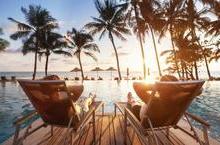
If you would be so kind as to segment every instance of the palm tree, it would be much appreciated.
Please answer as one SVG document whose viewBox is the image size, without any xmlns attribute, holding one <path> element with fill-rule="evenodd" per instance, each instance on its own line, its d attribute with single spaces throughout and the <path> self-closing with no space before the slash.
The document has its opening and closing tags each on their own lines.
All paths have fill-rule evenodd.
<svg viewBox="0 0 220 145">
<path fill-rule="evenodd" d="M 160 37 L 165 36 L 165 33 L 168 31 L 170 33 L 172 49 L 172 53 L 174 57 L 173 59 L 174 59 L 175 70 L 176 70 L 179 77 L 180 79 L 181 77 L 180 70 L 178 64 L 178 62 L 176 54 L 176 50 L 174 42 L 174 37 L 178 34 L 174 34 L 177 33 L 180 31 L 186 30 L 187 21 L 188 20 L 184 19 L 183 12 L 183 1 L 170 0 L 165 2 L 160 15 L 161 18 L 165 19 L 165 24 L 163 28 L 160 32 Z"/>
<path fill-rule="evenodd" d="M 146 29 L 145 31 L 149 32 L 151 35 L 153 42 L 155 54 L 158 68 L 159 75 L 162 76 L 162 74 L 159 59 L 157 49 L 155 35 L 154 33 L 156 32 L 160 32 L 161 31 L 165 21 L 159 17 L 158 17 L 160 13 L 161 5 L 159 0 L 143 0 L 140 2 L 138 2 L 138 4 L 140 11 L 141 15 L 144 19 L 144 20 L 147 25 Z"/>
<path fill-rule="evenodd" d="M 146 74 L 147 74 L 146 70 L 145 55 L 144 49 L 143 45 L 145 36 L 145 22 L 140 17 L 139 11 L 138 7 L 137 2 L 136 0 L 123 0 L 126 2 L 123 4 L 119 4 L 118 7 L 124 7 L 126 9 L 130 4 L 130 8 L 127 11 L 127 17 L 129 18 L 126 18 L 130 24 L 131 22 L 131 27 L 133 27 L 133 32 L 137 34 L 137 37 L 139 41 L 141 52 L 142 58 L 143 72 L 145 80 L 146 78 Z M 133 21 L 132 17 L 132 13 L 134 10 L 134 14 L 135 22 L 131 21 L 132 19 Z"/>
<path fill-rule="evenodd" d="M 205 25 L 206 27 L 208 23 L 209 25 L 209 18 L 204 16 L 204 14 L 207 14 L 208 10 L 205 8 L 199 11 L 197 11 L 194 0 L 186 0 L 185 9 L 186 14 L 188 22 L 189 32 L 191 36 L 193 42 L 195 40 L 200 47 L 199 52 L 200 50 L 204 59 L 207 72 L 209 78 L 211 78 L 211 76 L 207 59 L 203 48 L 202 47 L 202 46 L 197 33 L 196 32 L 200 31 L 201 33 L 201 30 L 206 30 Z M 197 62 L 195 61 L 194 63 L 196 79 L 199 79 L 198 73 Z M 207 3 L 207 1 L 205 0 L 200 0 L 204 3 Z"/>
<path fill-rule="evenodd" d="M 67 33 L 67 40 L 70 44 L 69 47 L 74 48 L 75 48 L 75 50 L 73 54 L 78 58 L 79 63 L 81 71 L 82 81 L 84 78 L 84 76 L 82 62 L 82 56 L 81 58 L 82 53 L 83 53 L 88 56 L 89 56 L 96 61 L 97 61 L 97 59 L 95 55 L 94 56 L 94 52 L 100 52 L 100 51 L 96 43 L 95 44 L 93 38 L 91 34 L 87 33 L 83 30 L 78 30 L 74 28 L 72 28 L 72 31 Z"/>
<path fill-rule="evenodd" d="M 64 49 L 67 45 L 67 42 L 65 41 L 63 36 L 59 34 L 54 32 L 48 31 L 45 35 L 44 40 L 42 40 L 41 48 L 45 48 L 43 49 L 38 52 L 41 59 L 42 54 L 43 55 L 47 56 L 46 57 L 45 70 L 45 75 L 46 77 L 48 73 L 49 57 L 52 54 L 50 53 L 58 54 L 62 54 L 68 56 L 72 56 L 69 52 L 64 50 L 63 47 Z"/>
<path fill-rule="evenodd" d="M 9 46 L 9 42 L 8 41 L 1 38 L 0 39 L 0 52 L 4 50 Z M 3 31 L 1 27 L 0 30 L 0 35 L 3 35 Z"/>
<path fill-rule="evenodd" d="M 37 64 L 37 56 L 40 49 L 41 40 L 43 36 L 43 35 L 46 31 L 51 30 L 58 27 L 57 23 L 55 23 L 56 19 L 53 18 L 48 11 L 40 6 L 38 6 L 30 5 L 28 9 L 22 7 L 21 10 L 24 15 L 26 23 L 18 21 L 12 18 L 7 18 L 11 21 L 16 24 L 17 24 L 17 31 L 13 34 L 10 37 L 14 40 L 21 39 L 25 39 L 26 42 L 31 42 L 31 41 L 36 45 L 33 47 L 29 47 L 32 49 L 29 51 L 27 51 L 28 47 L 25 46 L 24 51 L 27 52 L 33 52 L 35 53 L 34 60 L 34 67 L 33 78 L 34 80 L 36 76 Z"/>
<path fill-rule="evenodd" d="M 126 10 L 122 7 L 123 8 L 118 8 L 115 0 L 105 0 L 102 2 L 99 0 L 95 0 L 95 5 L 98 12 L 99 14 L 99 18 L 93 17 L 93 22 L 91 22 L 85 25 L 85 28 L 89 29 L 91 34 L 94 35 L 98 33 L 100 33 L 100 35 L 99 39 L 101 39 L 107 34 L 113 46 L 116 58 L 117 64 L 118 75 L 120 80 L 122 79 L 120 69 L 120 67 L 118 55 L 117 48 L 115 44 L 114 37 L 112 36 L 115 36 L 121 40 L 124 41 L 126 40 L 124 36 L 122 35 L 126 35 L 130 34 L 130 30 L 126 27 L 125 19 L 124 21 L 125 16 L 123 12 Z"/>
<path fill-rule="evenodd" d="M 169 54 L 169 56 L 167 58 L 167 63 L 171 64 L 171 66 L 167 69 L 170 70 L 174 71 L 176 70 L 175 65 L 172 64 L 175 62 L 175 59 L 180 63 L 177 64 L 181 65 L 182 70 L 182 77 L 185 78 L 186 76 L 187 80 L 190 75 L 192 80 L 193 79 L 194 79 L 192 68 L 193 65 L 194 67 L 194 62 L 200 61 L 202 58 L 202 57 L 201 53 L 198 53 L 198 50 L 201 49 L 199 45 L 197 44 L 195 40 L 193 42 L 190 38 L 189 40 L 189 36 L 185 36 L 185 32 L 183 31 L 184 32 L 177 34 L 179 35 L 175 35 L 174 40 L 173 38 L 175 45 L 180 49 L 176 50 L 176 58 L 175 57 L 174 59 L 174 53 L 173 49 L 167 50 L 162 52 L 161 55 Z M 208 53 L 207 51 L 207 55 L 208 57 Z"/>
</svg>

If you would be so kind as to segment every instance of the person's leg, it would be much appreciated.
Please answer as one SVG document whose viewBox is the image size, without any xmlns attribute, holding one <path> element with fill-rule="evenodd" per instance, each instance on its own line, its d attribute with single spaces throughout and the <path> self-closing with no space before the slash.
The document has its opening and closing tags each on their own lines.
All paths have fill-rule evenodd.
<svg viewBox="0 0 220 145">
<path fill-rule="evenodd" d="M 141 105 L 137 102 L 136 102 L 132 96 L 131 92 L 129 92 L 127 96 L 128 102 L 128 107 L 136 117 L 140 120 L 140 113 Z"/>
<path fill-rule="evenodd" d="M 136 116 L 139 121 L 140 119 L 140 115 L 141 105 L 135 105 L 133 106 L 132 106 L 131 110 L 134 115 Z"/>
</svg>

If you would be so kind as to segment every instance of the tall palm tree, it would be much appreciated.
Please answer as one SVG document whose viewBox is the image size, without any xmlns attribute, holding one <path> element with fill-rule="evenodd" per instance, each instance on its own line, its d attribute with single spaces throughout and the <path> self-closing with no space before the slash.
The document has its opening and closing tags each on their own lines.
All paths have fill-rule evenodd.
<svg viewBox="0 0 220 145">
<path fill-rule="evenodd" d="M 126 14 L 122 13 L 126 10 L 122 7 L 122 8 L 117 7 L 116 1 L 114 0 L 104 0 L 103 2 L 100 0 L 95 0 L 95 5 L 98 12 L 99 14 L 99 18 L 93 17 L 93 22 L 91 22 L 85 25 L 85 28 L 89 29 L 91 34 L 94 35 L 98 33 L 100 33 L 100 35 L 99 39 L 101 39 L 107 34 L 113 46 L 116 58 L 117 64 L 118 75 L 120 80 L 122 79 L 120 69 L 120 67 L 118 55 L 117 48 L 115 44 L 114 36 L 115 36 L 121 40 L 124 41 L 126 40 L 124 36 L 122 35 L 126 35 L 130 34 L 130 30 L 126 27 L 126 24 L 124 20 Z"/>
<path fill-rule="evenodd" d="M 176 50 L 174 42 L 174 36 L 178 34 L 174 34 L 179 32 L 176 31 L 182 31 L 186 29 L 187 24 L 187 20 L 185 18 L 184 20 L 183 11 L 183 1 L 171 0 L 167 1 L 165 1 L 164 5 L 161 12 L 160 16 L 165 19 L 165 24 L 163 28 L 160 33 L 160 37 L 165 36 L 165 32 L 166 34 L 167 30 L 170 34 L 171 39 L 172 51 L 174 58 L 174 60 L 175 68 L 179 77 L 180 79 L 181 77 L 180 70 L 178 64 L 176 53 L 177 50 Z"/>
<path fill-rule="evenodd" d="M 209 18 L 203 15 L 206 14 L 207 14 L 208 10 L 205 8 L 199 11 L 198 12 L 196 8 L 195 1 L 193 0 L 186 0 L 185 6 L 186 14 L 188 22 L 189 30 L 191 37 L 193 41 L 195 40 L 200 47 L 199 52 L 200 50 L 204 59 L 207 72 L 209 78 L 211 78 L 211 76 L 209 68 L 208 61 L 205 54 L 204 49 L 203 49 L 201 44 L 197 33 L 196 32 L 200 31 L 201 33 L 201 30 L 206 30 L 205 26 L 209 23 Z M 194 63 L 196 79 L 199 79 L 198 73 L 197 62 L 195 61 Z M 207 3 L 207 1 L 205 0 L 200 0 L 204 3 Z"/>
<path fill-rule="evenodd" d="M 140 2 L 138 2 L 138 4 L 140 11 L 141 14 L 144 19 L 144 20 L 148 27 L 146 27 L 146 31 L 150 33 L 153 41 L 154 49 L 157 63 L 158 71 L 159 75 L 162 76 L 161 66 L 160 65 L 159 58 L 157 50 L 155 35 L 154 33 L 156 32 L 160 32 L 161 31 L 165 21 L 159 17 L 158 17 L 160 13 L 159 12 L 161 8 L 161 5 L 159 0 L 143 0 Z"/>
<path fill-rule="evenodd" d="M 58 33 L 49 31 L 45 34 L 44 40 L 42 40 L 41 48 L 45 48 L 43 49 L 38 52 L 40 57 L 43 55 L 47 56 L 46 57 L 45 70 L 45 76 L 47 76 L 48 72 L 49 58 L 51 54 L 52 53 L 56 54 L 60 54 L 68 56 L 73 56 L 67 51 L 63 49 L 66 47 L 67 47 L 67 43 L 62 35 Z"/>
<path fill-rule="evenodd" d="M 74 28 L 72 28 L 72 31 L 67 33 L 67 41 L 71 44 L 68 46 L 74 49 L 75 47 L 74 53 L 73 53 L 78 59 L 81 71 L 82 80 L 84 79 L 84 75 L 82 63 L 82 53 L 90 57 L 96 61 L 97 61 L 97 59 L 95 55 L 94 56 L 94 52 L 100 52 L 100 51 L 96 43 L 95 43 L 91 34 L 87 33 L 83 30 L 78 30 Z"/>
<path fill-rule="evenodd" d="M 43 36 L 42 36 L 47 30 L 51 30 L 58 27 L 58 26 L 55 19 L 50 15 L 49 11 L 45 9 L 40 6 L 30 5 L 29 8 L 26 8 L 22 7 L 21 10 L 24 15 L 25 19 L 26 22 L 21 22 L 16 20 L 12 18 L 7 18 L 11 21 L 16 24 L 17 24 L 17 31 L 13 34 L 10 37 L 14 40 L 21 39 L 25 39 L 34 42 L 35 46 L 30 48 L 32 49 L 31 50 L 25 52 L 33 52 L 33 50 L 35 54 L 34 59 L 34 67 L 33 78 L 34 80 L 36 76 L 37 64 L 37 58 L 38 52 L 40 49 L 39 45 L 40 47 L 41 40 Z M 25 46 L 25 50 L 29 48 Z"/>
<path fill-rule="evenodd" d="M 194 62 L 196 61 L 196 62 L 200 61 L 202 57 L 201 53 L 198 53 L 198 50 L 201 49 L 199 45 L 196 42 L 196 40 L 192 41 L 189 37 L 190 36 L 185 36 L 185 32 L 183 31 L 184 32 L 177 34 L 179 35 L 175 35 L 174 40 L 175 45 L 180 49 L 176 50 L 176 60 L 180 62 L 182 69 L 182 77 L 186 78 L 190 75 L 192 80 L 194 77 L 192 73 L 192 66 L 194 66 Z M 172 49 L 170 50 L 163 51 L 161 55 L 169 54 L 169 56 L 167 58 L 167 63 L 171 64 L 171 66 L 174 62 L 175 61 L 174 56 L 174 52 Z M 172 66 L 168 69 L 175 70 L 176 68 Z"/>
<path fill-rule="evenodd" d="M 8 41 L 1 38 L 0 39 L 0 52 L 4 50 L 9 46 L 9 42 Z M 3 35 L 3 31 L 1 27 L 0 30 L 0 35 Z"/>
<path fill-rule="evenodd" d="M 126 16 L 128 20 L 129 23 L 133 23 L 131 24 L 131 28 L 132 26 L 135 34 L 136 32 L 139 43 L 141 51 L 142 59 L 143 71 L 144 77 L 146 80 L 147 69 L 146 71 L 145 54 L 143 45 L 145 37 L 145 30 L 144 28 L 145 24 L 143 20 L 143 19 L 140 18 L 139 10 L 138 8 L 137 1 L 135 0 L 122 0 L 126 3 L 120 4 L 119 3 L 118 7 L 123 7 L 127 8 L 128 6 L 128 9 L 126 13 L 127 16 Z M 132 19 L 133 21 L 132 17 L 132 13 L 134 10 L 134 18 L 135 22 L 131 21 Z M 133 24 L 134 23 L 136 24 Z"/>
</svg>

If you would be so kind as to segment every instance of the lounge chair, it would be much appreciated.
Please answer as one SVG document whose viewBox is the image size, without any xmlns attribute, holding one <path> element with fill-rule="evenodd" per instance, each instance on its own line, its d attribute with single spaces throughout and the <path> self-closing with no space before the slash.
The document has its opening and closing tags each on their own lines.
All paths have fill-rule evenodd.
<svg viewBox="0 0 220 145">
<path fill-rule="evenodd" d="M 190 113 L 186 112 L 191 103 L 195 97 L 201 94 L 204 81 L 188 81 L 184 82 L 159 82 L 155 83 L 154 89 L 149 97 L 148 102 L 145 106 L 145 109 L 142 113 L 143 117 L 140 121 L 132 112 L 127 103 L 123 102 L 119 102 L 115 103 L 115 114 L 117 108 L 124 115 L 125 127 L 125 137 L 127 132 L 127 121 L 129 121 L 138 135 L 140 139 L 143 144 L 158 144 L 158 138 L 156 134 L 157 131 L 165 131 L 167 139 L 169 137 L 169 128 L 179 129 L 188 135 L 194 138 L 200 145 L 209 144 L 208 134 L 207 131 L 209 127 L 209 124 L 200 118 Z M 191 119 L 201 124 L 203 128 L 203 139 L 201 139 L 193 126 L 190 121 Z M 180 120 L 184 116 L 192 131 L 188 131 L 177 125 Z"/>
<path fill-rule="evenodd" d="M 78 115 L 76 110 L 75 105 L 70 95 L 72 95 L 68 91 L 66 86 L 65 81 L 57 80 L 48 81 L 44 80 L 18 80 L 19 83 L 23 90 L 26 94 L 36 111 L 32 112 L 26 116 L 22 118 L 17 120 L 14 124 L 16 127 L 14 138 L 13 145 L 17 145 L 22 143 L 25 138 L 42 127 L 51 126 L 51 136 L 53 136 L 53 128 L 54 126 L 67 128 L 67 132 L 65 133 L 64 140 L 64 144 L 71 140 L 69 140 L 70 137 L 72 142 L 72 138 L 73 132 L 75 137 L 74 140 L 77 138 L 87 124 L 92 121 L 93 125 L 93 130 L 94 138 L 95 140 L 95 112 L 102 106 L 103 108 L 103 102 L 93 102 L 89 107 L 89 111 L 80 116 Z M 19 137 L 20 128 L 26 121 L 32 118 L 38 114 L 44 123 L 36 128 L 30 130 L 31 126 L 28 126 L 26 132 L 22 137 Z"/>
</svg>

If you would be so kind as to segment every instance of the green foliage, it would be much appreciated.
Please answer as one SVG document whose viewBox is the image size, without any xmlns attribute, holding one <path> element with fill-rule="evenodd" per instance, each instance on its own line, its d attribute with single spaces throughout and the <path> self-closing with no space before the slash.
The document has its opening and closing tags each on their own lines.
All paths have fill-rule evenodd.
<svg viewBox="0 0 220 145">
<path fill-rule="evenodd" d="M 0 52 L 5 50 L 9 45 L 9 42 L 7 40 L 0 38 Z M 0 35 L 3 35 L 3 31 L 1 27 L 0 30 Z"/>
</svg>

